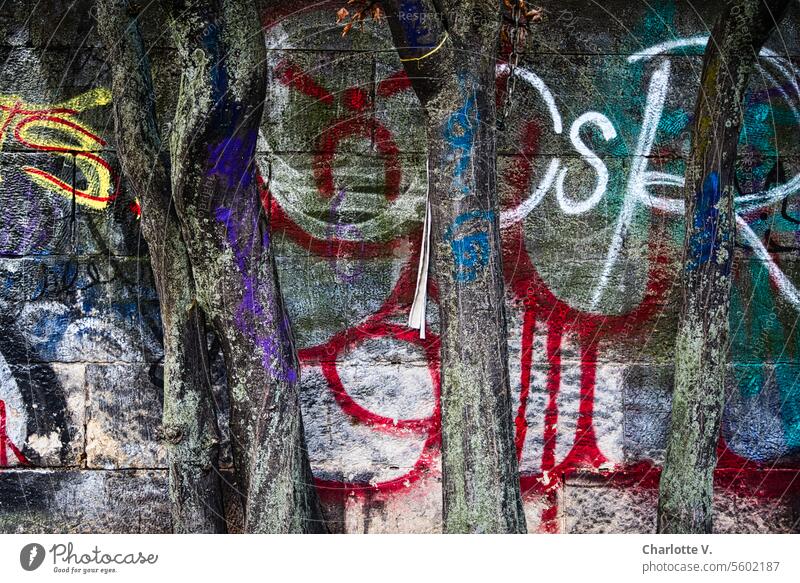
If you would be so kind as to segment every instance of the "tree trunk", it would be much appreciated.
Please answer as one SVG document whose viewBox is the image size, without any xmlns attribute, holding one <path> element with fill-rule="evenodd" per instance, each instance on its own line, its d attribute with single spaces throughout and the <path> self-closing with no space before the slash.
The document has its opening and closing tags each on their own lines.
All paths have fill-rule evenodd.
<svg viewBox="0 0 800 583">
<path fill-rule="evenodd" d="M 183 59 L 183 73 L 171 142 L 172 191 L 195 276 L 200 304 L 220 338 L 226 363 L 231 401 L 231 422 L 234 452 L 245 509 L 245 530 L 249 532 L 322 532 L 324 527 L 305 446 L 299 396 L 299 370 L 289 323 L 282 301 L 269 234 L 256 185 L 255 150 L 266 93 L 266 48 L 254 3 L 242 0 L 188 1 L 172 3 L 171 29 Z"/>
<path fill-rule="evenodd" d="M 705 52 L 701 85 L 695 112 L 691 157 L 688 164 L 684 191 L 686 224 L 683 270 L 683 301 L 676 343 L 675 379 L 669 440 L 661 479 L 658 512 L 658 531 L 664 533 L 707 533 L 712 531 L 713 476 L 723 403 L 728 354 L 730 291 L 735 237 L 734 178 L 736 154 L 742 117 L 742 102 L 749 78 L 763 44 L 786 10 L 789 0 L 731 0 L 717 21 Z"/>
<path fill-rule="evenodd" d="M 441 3 L 428 0 L 384 2 L 395 45 L 427 117 L 432 249 L 439 294 L 442 323 L 441 381 L 444 532 L 526 532 L 526 526 L 519 486 L 518 467 L 513 437 L 512 412 L 508 373 L 507 337 L 496 181 L 495 126 L 495 74 L 500 22 L 500 1 L 481 0 Z"/>
<path fill-rule="evenodd" d="M 211 390 L 204 315 L 197 305 L 194 279 L 186 249 L 172 205 L 168 167 L 157 128 L 154 104 L 155 100 L 149 66 L 138 26 L 126 0 L 98 0 L 98 26 L 110 61 L 117 147 L 125 177 L 141 202 L 141 224 L 144 237 L 148 244 L 159 300 L 164 336 L 164 401 L 163 428 L 169 464 L 171 510 L 174 530 L 181 533 L 220 533 L 226 530 L 218 466 L 218 433 L 215 414 L 211 404 Z"/>
</svg>

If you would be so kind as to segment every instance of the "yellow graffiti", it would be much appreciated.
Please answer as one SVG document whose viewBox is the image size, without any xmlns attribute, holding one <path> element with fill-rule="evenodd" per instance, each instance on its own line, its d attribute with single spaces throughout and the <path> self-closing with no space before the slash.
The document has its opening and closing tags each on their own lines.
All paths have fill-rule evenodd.
<svg viewBox="0 0 800 583">
<path fill-rule="evenodd" d="M 107 105 L 111 102 L 111 92 L 104 88 L 96 88 L 64 102 L 54 105 L 40 105 L 28 103 L 16 96 L 0 96 L 0 152 L 9 143 L 39 151 L 50 152 L 74 162 L 77 171 L 74 184 L 68 184 L 52 174 L 36 167 L 25 165 L 22 169 L 34 183 L 47 190 L 74 200 L 93 209 L 103 209 L 116 195 L 111 167 L 99 154 L 106 143 L 76 117 L 84 110 Z"/>
</svg>

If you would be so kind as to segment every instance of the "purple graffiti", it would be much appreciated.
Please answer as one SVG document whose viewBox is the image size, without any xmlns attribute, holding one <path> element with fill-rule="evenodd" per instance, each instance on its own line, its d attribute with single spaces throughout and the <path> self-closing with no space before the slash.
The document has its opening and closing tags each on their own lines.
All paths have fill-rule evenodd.
<svg viewBox="0 0 800 583">
<path fill-rule="evenodd" d="M 349 237 L 361 240 L 360 249 L 362 252 L 365 246 L 362 233 L 356 225 L 342 224 L 338 223 L 341 217 L 339 210 L 344 200 L 345 192 L 341 189 L 331 202 L 330 215 L 330 222 L 328 227 L 326 227 L 326 238 L 328 242 L 329 255 L 331 255 L 334 272 L 338 279 L 344 283 L 354 283 L 364 272 L 364 265 L 360 262 L 356 263 L 355 268 L 350 274 L 341 267 L 337 258 L 338 254 L 334 252 L 335 239 L 343 240 Z"/>
<path fill-rule="evenodd" d="M 232 136 L 223 140 L 215 145 L 209 145 L 209 176 L 217 176 L 230 188 L 238 187 L 245 188 L 251 185 L 255 176 L 254 156 L 257 138 L 257 130 L 249 130 L 244 137 Z"/>
<path fill-rule="evenodd" d="M 67 233 L 67 225 L 69 201 L 61 198 L 51 199 L 36 192 L 32 184 L 29 184 L 18 206 L 25 209 L 22 213 L 8 213 L 0 217 L 0 253 L 12 256 L 20 256 L 28 254 L 44 254 L 57 251 Z"/>
<path fill-rule="evenodd" d="M 224 207 L 219 207 L 216 211 L 216 219 L 225 225 L 227 232 L 227 240 L 233 250 L 237 267 L 241 275 L 244 293 L 235 315 L 236 325 L 251 341 L 263 350 L 263 364 L 266 370 L 278 380 L 293 383 L 297 381 L 297 372 L 293 364 L 293 360 L 285 355 L 283 338 L 289 338 L 289 323 L 270 287 L 261 285 L 256 276 L 263 250 L 268 249 L 270 244 L 269 232 L 265 231 L 261 241 L 261 246 L 253 256 L 258 231 L 257 226 L 257 214 L 253 214 L 252 228 L 248 230 L 250 234 L 242 246 L 240 241 L 238 225 L 232 210 Z M 274 321 L 276 310 L 282 314 L 276 326 Z M 270 327 L 277 328 L 277 334 L 273 335 L 269 332 Z M 265 306 L 261 301 L 264 295 L 269 305 Z"/>
</svg>

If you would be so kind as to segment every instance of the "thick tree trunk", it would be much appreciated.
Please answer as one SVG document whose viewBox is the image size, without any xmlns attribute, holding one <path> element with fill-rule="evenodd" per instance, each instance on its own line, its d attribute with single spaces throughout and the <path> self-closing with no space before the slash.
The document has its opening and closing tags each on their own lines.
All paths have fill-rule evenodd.
<svg viewBox="0 0 800 583">
<path fill-rule="evenodd" d="M 384 3 L 396 47 L 427 116 L 432 247 L 442 318 L 441 381 L 444 532 L 526 532 L 526 526 L 519 486 L 518 467 L 513 437 L 512 412 L 508 373 L 507 334 L 500 241 L 495 148 L 495 73 L 497 48 L 499 44 L 500 1 L 482 0 L 444 3 L 409 0 Z"/>
<path fill-rule="evenodd" d="M 729 311 L 735 235 L 734 183 L 735 161 L 741 123 L 743 97 L 760 49 L 788 6 L 788 0 L 731 0 L 716 23 L 706 49 L 700 91 L 695 112 L 691 159 L 688 164 L 685 184 L 686 222 L 683 274 L 683 302 L 676 344 L 675 379 L 669 440 L 661 479 L 658 512 L 658 531 L 664 533 L 707 533 L 712 531 L 712 507 L 713 481 L 728 359 Z"/>
<path fill-rule="evenodd" d="M 149 67 L 138 25 L 131 12 L 127 0 L 98 0 L 98 24 L 111 67 L 117 149 L 126 179 L 140 200 L 142 232 L 148 244 L 159 299 L 164 335 L 164 406 L 163 429 L 168 456 L 173 527 L 176 532 L 226 532 L 218 465 L 218 433 L 215 414 L 211 404 L 211 390 L 204 315 L 197 305 L 193 274 L 177 218 L 172 208 L 169 173 L 155 119 L 154 96 Z"/>
<path fill-rule="evenodd" d="M 256 181 L 255 149 L 266 93 L 266 49 L 254 4 L 243 0 L 173 2 L 171 27 L 183 59 L 183 74 L 171 143 L 173 195 L 191 260 L 201 306 L 221 340 L 228 373 L 234 453 L 245 507 L 245 530 L 249 532 L 322 532 L 324 527 L 305 446 L 299 396 L 299 370 L 289 323 L 282 302 L 269 234 L 262 212 Z"/>
</svg>

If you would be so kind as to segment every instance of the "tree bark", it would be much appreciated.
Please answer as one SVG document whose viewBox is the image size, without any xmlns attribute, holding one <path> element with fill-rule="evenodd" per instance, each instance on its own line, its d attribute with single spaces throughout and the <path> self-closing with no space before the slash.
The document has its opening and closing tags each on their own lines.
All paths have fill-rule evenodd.
<svg viewBox="0 0 800 583">
<path fill-rule="evenodd" d="M 138 25 L 127 0 L 98 0 L 98 27 L 107 52 L 112 74 L 112 88 L 117 149 L 127 181 L 141 202 L 141 229 L 148 246 L 159 299 L 164 338 L 164 395 L 163 432 L 168 456 L 171 510 L 174 531 L 182 533 L 218 533 L 226 531 L 218 464 L 218 431 L 212 402 L 205 318 L 197 304 L 195 283 L 187 251 L 172 204 L 168 163 L 157 128 L 155 112 L 155 99 L 149 67 Z"/>
<path fill-rule="evenodd" d="M 526 531 L 514 442 L 508 370 L 507 334 L 496 181 L 495 124 L 495 74 L 500 22 L 500 1 L 485 0 L 438 2 L 427 0 L 406 0 L 383 2 L 396 48 L 427 118 L 432 249 L 442 321 L 441 378 L 443 495 L 444 532 L 522 533 Z"/>
<path fill-rule="evenodd" d="M 284 310 L 266 222 L 263 217 L 255 177 L 255 147 L 266 93 L 265 48 L 257 13 L 250 2 L 226 0 L 168 3 L 173 17 L 170 26 L 182 53 L 184 68 L 168 157 L 162 150 L 155 122 L 153 89 L 142 40 L 125 0 L 100 0 L 99 23 L 111 56 L 117 133 L 125 174 L 139 189 L 142 207 L 142 229 L 150 247 L 165 328 L 165 393 L 164 430 L 170 454 L 171 496 L 177 531 L 222 531 L 224 526 L 216 461 L 216 428 L 209 404 L 210 389 L 205 331 L 207 317 L 221 341 L 227 369 L 234 454 L 248 532 L 322 532 L 324 525 L 305 447 L 298 391 L 298 367 L 288 319 Z"/>
<path fill-rule="evenodd" d="M 186 1 L 173 1 L 170 26 L 183 60 L 183 73 L 171 142 L 172 192 L 197 283 L 198 300 L 220 338 L 226 364 L 231 402 L 231 423 L 234 453 L 245 507 L 246 532 L 321 532 L 325 529 L 306 451 L 299 397 L 299 371 L 290 325 L 283 306 L 267 223 L 263 214 L 256 181 L 255 150 L 266 94 L 266 48 L 254 3 L 242 0 Z"/>
<path fill-rule="evenodd" d="M 742 118 L 742 104 L 750 75 L 762 46 L 785 12 L 789 0 L 730 0 L 718 20 L 706 47 L 700 90 L 695 112 L 691 157 L 688 164 L 684 191 L 686 226 L 682 278 L 683 300 L 676 343 L 674 388 L 670 432 L 660 486 L 657 528 L 660 533 L 709 533 L 712 529 L 713 474 L 716 464 L 716 450 L 722 413 L 729 344 L 729 312 L 736 223 L 734 204 L 734 178 L 736 154 Z"/>
</svg>

